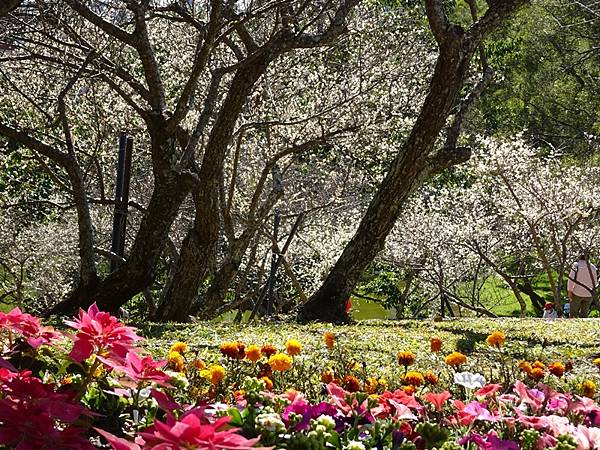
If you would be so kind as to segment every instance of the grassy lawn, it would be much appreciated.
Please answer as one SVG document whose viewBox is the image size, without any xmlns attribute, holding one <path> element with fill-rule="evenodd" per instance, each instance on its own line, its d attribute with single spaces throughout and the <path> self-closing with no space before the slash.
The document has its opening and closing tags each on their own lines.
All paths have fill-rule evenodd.
<svg viewBox="0 0 600 450">
<path fill-rule="evenodd" d="M 598 371 L 591 362 L 599 354 L 600 336 L 600 319 L 561 319 L 555 320 L 503 318 L 499 319 L 469 319 L 445 320 L 440 322 L 411 320 L 395 321 L 372 320 L 344 326 L 334 326 L 326 324 L 299 325 L 286 323 L 264 323 L 257 325 L 239 325 L 228 323 L 213 323 L 186 325 L 144 324 L 142 330 L 148 339 L 145 344 L 155 355 L 164 356 L 173 342 L 186 341 L 197 356 L 207 361 L 216 361 L 219 355 L 218 346 L 224 341 L 239 340 L 247 345 L 273 343 L 281 349 L 288 338 L 297 338 L 303 345 L 303 356 L 317 365 L 328 358 L 321 336 L 326 331 L 334 332 L 340 345 L 344 347 L 349 355 L 369 371 L 392 380 L 399 374 L 395 356 L 398 351 L 412 351 L 418 356 L 415 368 L 423 370 L 439 369 L 443 367 L 443 356 L 457 349 L 469 356 L 465 369 L 477 372 L 497 364 L 500 354 L 485 343 L 485 339 L 493 330 L 501 330 L 506 334 L 507 340 L 504 353 L 511 358 L 511 365 L 516 366 L 516 361 L 526 359 L 531 361 L 540 360 L 546 364 L 556 361 L 571 361 L 576 369 L 569 375 L 575 384 L 585 377 L 597 378 Z M 443 354 L 435 354 L 429 351 L 429 339 L 435 336 L 444 341 Z"/>
</svg>

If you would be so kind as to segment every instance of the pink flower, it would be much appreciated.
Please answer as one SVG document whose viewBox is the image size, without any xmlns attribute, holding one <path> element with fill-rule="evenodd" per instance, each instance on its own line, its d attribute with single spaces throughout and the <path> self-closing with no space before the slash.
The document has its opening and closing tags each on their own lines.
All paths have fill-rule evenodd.
<svg viewBox="0 0 600 450">
<path fill-rule="evenodd" d="M 451 399 L 451 395 L 448 391 L 444 391 L 438 394 L 431 392 L 425 394 L 423 398 L 433 404 L 437 411 L 442 411 L 443 405 L 450 397 Z"/>
<path fill-rule="evenodd" d="M 0 391 L 3 395 L 0 399 L 0 442 L 11 448 L 26 450 L 42 449 L 53 450 L 66 448 L 90 450 L 94 448 L 89 442 L 86 435 L 86 430 L 73 424 L 83 416 L 90 416 L 91 412 L 87 410 L 75 400 L 76 392 L 62 393 L 55 392 L 53 385 L 45 384 L 39 379 L 31 376 L 31 372 L 24 371 L 19 373 L 4 374 L 0 384 Z"/>
<path fill-rule="evenodd" d="M 125 357 L 123 363 L 116 363 L 100 356 L 97 358 L 114 369 L 123 373 L 136 382 L 147 381 L 154 382 L 160 385 L 169 386 L 168 382 L 171 377 L 158 369 L 165 365 L 167 361 L 155 361 L 150 355 L 142 358 L 134 351 L 129 351 Z"/>
<path fill-rule="evenodd" d="M 465 407 L 463 411 L 468 414 L 472 416 L 474 420 L 480 420 L 492 422 L 496 422 L 497 418 L 493 416 L 487 408 L 478 401 L 472 401 Z"/>
<path fill-rule="evenodd" d="M 108 313 L 99 311 L 95 303 L 89 307 L 87 312 L 80 309 L 78 320 L 70 321 L 65 321 L 65 323 L 78 331 L 74 338 L 74 345 L 69 357 L 78 362 L 83 361 L 95 353 L 104 357 L 103 363 L 116 364 L 126 356 L 129 351 L 133 350 L 133 344 L 143 338 L 135 334 L 134 328 L 126 326 Z"/>
<path fill-rule="evenodd" d="M 208 423 L 202 412 L 191 410 L 178 421 L 169 415 L 166 423 L 156 420 L 153 426 L 138 435 L 135 444 L 122 439 L 102 430 L 96 430 L 105 437 L 115 450 L 147 450 L 154 449 L 185 450 L 189 449 L 208 450 L 214 449 L 231 450 L 243 450 L 247 449 L 260 450 L 268 450 L 264 447 L 258 448 L 253 446 L 258 443 L 259 438 L 247 439 L 237 433 L 238 428 L 225 428 L 232 417 L 223 417 L 212 423 Z"/>
<path fill-rule="evenodd" d="M 544 394 L 540 391 L 536 389 L 528 389 L 521 381 L 517 380 L 515 383 L 514 388 L 515 393 L 520 397 L 522 403 L 531 405 L 534 410 L 536 411 L 540 409 L 543 403 L 545 398 Z"/>
<path fill-rule="evenodd" d="M 32 315 L 23 312 L 17 307 L 16 307 L 8 313 L 4 313 L 0 312 L 0 330 L 3 328 L 7 329 L 26 338 L 29 345 L 34 348 L 38 348 L 42 345 L 51 343 L 62 338 L 62 334 L 56 331 L 51 327 L 45 327 L 41 326 L 40 320 Z"/>
<path fill-rule="evenodd" d="M 475 397 L 485 397 L 492 396 L 501 389 L 502 389 L 502 385 L 500 384 L 487 384 L 475 392 Z"/>
</svg>

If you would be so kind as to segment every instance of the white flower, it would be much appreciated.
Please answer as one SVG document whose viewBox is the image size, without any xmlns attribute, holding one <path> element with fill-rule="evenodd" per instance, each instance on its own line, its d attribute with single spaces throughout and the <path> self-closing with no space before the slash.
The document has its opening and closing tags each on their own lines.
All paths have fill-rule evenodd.
<svg viewBox="0 0 600 450">
<path fill-rule="evenodd" d="M 464 372 L 454 374 L 454 383 L 469 389 L 482 388 L 486 383 L 485 378 L 480 374 L 476 373 Z"/>
<path fill-rule="evenodd" d="M 331 416 L 327 415 L 320 415 L 316 420 L 317 424 L 324 426 L 327 429 L 334 429 L 336 425 L 335 421 Z"/>
<path fill-rule="evenodd" d="M 347 446 L 344 448 L 347 450 L 366 450 L 366 449 L 363 443 L 359 441 L 349 441 Z"/>
<path fill-rule="evenodd" d="M 277 413 L 261 413 L 256 418 L 256 424 L 260 427 L 267 431 L 280 431 L 285 430 L 285 426 L 280 417 Z"/>
</svg>

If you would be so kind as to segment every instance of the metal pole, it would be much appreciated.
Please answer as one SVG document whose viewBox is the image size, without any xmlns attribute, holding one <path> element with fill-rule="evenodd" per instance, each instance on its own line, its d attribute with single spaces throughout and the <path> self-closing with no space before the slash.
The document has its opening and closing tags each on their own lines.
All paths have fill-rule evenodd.
<svg viewBox="0 0 600 450">
<path fill-rule="evenodd" d="M 126 160 L 128 159 L 131 166 L 131 155 L 127 156 L 127 146 L 129 140 L 125 132 L 121 131 L 119 135 L 119 155 L 117 159 L 117 178 L 115 184 L 115 205 L 113 221 L 112 239 L 110 251 L 116 255 L 123 256 L 123 251 L 125 244 L 125 239 L 123 233 L 124 227 L 123 223 L 126 218 L 126 213 L 123 207 L 123 189 L 125 186 L 125 177 L 127 171 L 127 178 L 129 178 L 129 168 L 126 169 Z M 117 270 L 118 264 L 116 260 L 111 259 L 110 264 L 110 272 Z M 129 191 L 129 180 L 127 180 L 127 188 Z"/>
<path fill-rule="evenodd" d="M 273 233 L 273 239 L 272 254 L 271 267 L 269 281 L 267 303 L 267 310 L 266 312 L 267 316 L 272 315 L 273 303 L 273 298 L 275 279 L 276 274 L 277 270 L 277 263 L 278 259 L 277 250 L 278 230 L 280 221 L 280 215 L 277 211 L 274 216 Z"/>
</svg>

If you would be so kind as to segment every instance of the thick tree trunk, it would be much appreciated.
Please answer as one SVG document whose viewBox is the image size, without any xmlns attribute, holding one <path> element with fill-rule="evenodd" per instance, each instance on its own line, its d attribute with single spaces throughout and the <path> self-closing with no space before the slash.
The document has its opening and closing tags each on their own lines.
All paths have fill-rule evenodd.
<svg viewBox="0 0 600 450">
<path fill-rule="evenodd" d="M 441 48 L 428 94 L 409 138 L 392 164 L 379 189 L 370 204 L 354 236 L 345 249 L 319 290 L 312 296 L 300 313 L 300 320 L 317 320 L 333 322 L 343 322 L 348 320 L 344 306 L 364 270 L 384 246 L 385 240 L 395 223 L 407 198 L 419 185 L 427 164 L 427 159 L 456 99 L 463 82 L 470 61 L 471 53 L 464 50 L 462 37 L 456 36 L 449 44 Z"/>
<path fill-rule="evenodd" d="M 382 248 L 408 197 L 437 168 L 431 166 L 430 154 L 462 87 L 472 55 L 485 36 L 527 0 L 510 0 L 499 2 L 488 2 L 489 7 L 485 14 L 465 32 L 462 28 L 450 23 L 439 0 L 424 0 L 430 27 L 439 45 L 439 54 L 427 95 L 418 118 L 407 141 L 393 162 L 379 189 L 372 200 L 354 236 L 347 246 L 322 285 L 300 312 L 299 319 L 303 321 L 315 320 L 335 322 L 344 322 L 350 320 L 344 310 L 345 303 L 364 270 Z M 448 155 L 443 152 L 436 159 L 443 159 Z"/>
<path fill-rule="evenodd" d="M 219 184 L 222 174 L 227 149 L 236 123 L 248 96 L 254 85 L 265 71 L 271 59 L 265 55 L 259 55 L 252 63 L 238 71 L 232 81 L 232 86 L 222 105 L 221 111 L 214 125 L 207 145 L 199 175 L 200 185 L 195 189 L 194 197 L 196 210 L 194 226 L 189 231 L 183 243 L 174 274 L 165 289 L 157 315 L 158 320 L 183 322 L 189 320 L 190 310 L 202 282 L 216 258 L 216 246 L 220 232 Z"/>
</svg>

